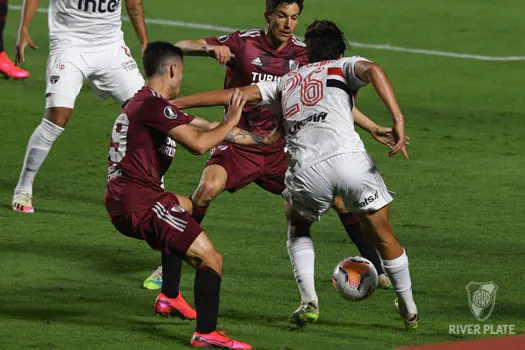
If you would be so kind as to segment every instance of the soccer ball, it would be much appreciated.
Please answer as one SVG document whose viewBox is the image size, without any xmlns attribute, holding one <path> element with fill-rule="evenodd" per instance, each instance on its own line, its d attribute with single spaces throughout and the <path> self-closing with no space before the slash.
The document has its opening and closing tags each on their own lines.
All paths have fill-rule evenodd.
<svg viewBox="0 0 525 350">
<path fill-rule="evenodd" d="M 373 264 L 368 259 L 358 256 L 344 258 L 335 267 L 332 279 L 333 286 L 344 299 L 351 301 L 360 301 L 369 297 L 376 289 L 378 282 L 378 274 Z"/>
</svg>

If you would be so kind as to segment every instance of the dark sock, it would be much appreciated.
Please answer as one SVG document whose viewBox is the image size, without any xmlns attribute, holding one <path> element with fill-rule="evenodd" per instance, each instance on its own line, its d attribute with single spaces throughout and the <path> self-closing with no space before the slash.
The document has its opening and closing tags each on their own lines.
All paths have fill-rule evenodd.
<svg viewBox="0 0 525 350">
<path fill-rule="evenodd" d="M 192 216 L 194 220 L 201 224 L 205 216 L 208 209 L 208 205 L 204 206 L 197 206 L 194 202 L 193 205 L 193 211 Z"/>
<path fill-rule="evenodd" d="M 197 315 L 196 331 L 199 333 L 204 334 L 210 333 L 216 330 L 217 321 L 219 309 L 219 302 L 221 281 L 221 277 L 213 270 L 206 266 L 204 266 L 197 269 L 194 285 L 194 298 Z"/>
<path fill-rule="evenodd" d="M 0 52 L 1 54 L 4 50 L 4 36 L 3 34 L 7 17 L 7 11 L 8 9 L 7 0 L 0 0 Z"/>
<path fill-rule="evenodd" d="M 176 298 L 179 294 L 180 280 L 181 276 L 182 264 L 182 259 L 175 254 L 169 255 L 162 253 L 162 268 L 163 274 L 162 293 L 169 298 Z"/>
<path fill-rule="evenodd" d="M 385 273 L 382 267 L 380 258 L 375 248 L 365 235 L 362 230 L 359 221 L 358 217 L 350 213 L 345 213 L 343 214 L 339 214 L 339 217 L 347 233 L 350 238 L 354 243 L 362 256 L 372 262 L 377 271 L 378 275 Z"/>
</svg>

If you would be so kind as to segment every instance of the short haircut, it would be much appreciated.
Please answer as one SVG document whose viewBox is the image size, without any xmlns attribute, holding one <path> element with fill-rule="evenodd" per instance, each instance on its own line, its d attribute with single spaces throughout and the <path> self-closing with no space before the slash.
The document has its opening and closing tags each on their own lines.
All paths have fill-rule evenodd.
<svg viewBox="0 0 525 350">
<path fill-rule="evenodd" d="M 175 58 L 182 62 L 183 62 L 183 53 L 180 48 L 168 42 L 164 42 L 157 41 L 148 44 L 144 52 L 142 60 L 146 78 L 150 78 L 158 74 L 166 73 L 167 65 L 169 60 Z"/>
<path fill-rule="evenodd" d="M 322 61 L 338 59 L 340 55 L 344 54 L 345 49 L 349 46 L 347 42 L 344 38 L 344 33 L 333 22 L 325 20 L 316 20 L 308 26 L 305 35 L 305 43 L 307 47 L 307 55 L 310 63 Z"/>
<path fill-rule="evenodd" d="M 299 6 L 300 12 L 301 13 L 303 9 L 303 0 L 266 0 L 266 11 L 268 14 L 272 14 L 276 8 L 280 6 L 281 5 L 289 6 L 293 4 L 297 4 Z"/>
</svg>

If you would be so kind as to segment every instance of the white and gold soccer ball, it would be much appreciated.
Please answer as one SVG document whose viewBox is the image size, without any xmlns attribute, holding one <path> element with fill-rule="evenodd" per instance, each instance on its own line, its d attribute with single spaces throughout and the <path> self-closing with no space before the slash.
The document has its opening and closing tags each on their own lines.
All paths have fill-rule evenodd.
<svg viewBox="0 0 525 350">
<path fill-rule="evenodd" d="M 339 294 L 345 299 L 351 301 L 360 301 L 365 299 L 374 293 L 378 284 L 378 274 L 373 264 L 368 260 L 359 256 L 343 258 L 336 266 L 332 278 L 332 284 Z"/>
</svg>

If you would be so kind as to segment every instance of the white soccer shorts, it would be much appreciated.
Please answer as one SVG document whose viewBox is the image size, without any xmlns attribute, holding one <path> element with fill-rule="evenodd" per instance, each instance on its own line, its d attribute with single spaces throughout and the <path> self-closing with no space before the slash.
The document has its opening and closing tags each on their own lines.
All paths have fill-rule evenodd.
<svg viewBox="0 0 525 350">
<path fill-rule="evenodd" d="M 285 190 L 282 195 L 292 206 L 298 212 L 306 219 L 312 221 L 318 221 L 321 215 L 329 209 L 337 195 L 342 195 L 346 208 L 355 213 L 375 211 L 380 209 L 392 201 L 393 199 L 373 161 L 366 152 L 353 152 L 334 156 L 305 169 L 295 175 L 288 170 L 285 177 Z"/>
<path fill-rule="evenodd" d="M 72 108 L 85 80 L 87 80 L 99 98 L 102 100 L 112 96 L 117 103 L 121 105 L 132 97 L 144 84 L 144 80 L 135 61 L 131 55 L 130 49 L 122 41 L 113 45 L 103 46 L 98 52 L 83 52 L 81 48 L 72 48 L 50 53 L 47 63 L 46 76 L 46 108 L 55 107 L 63 107 Z"/>
</svg>

